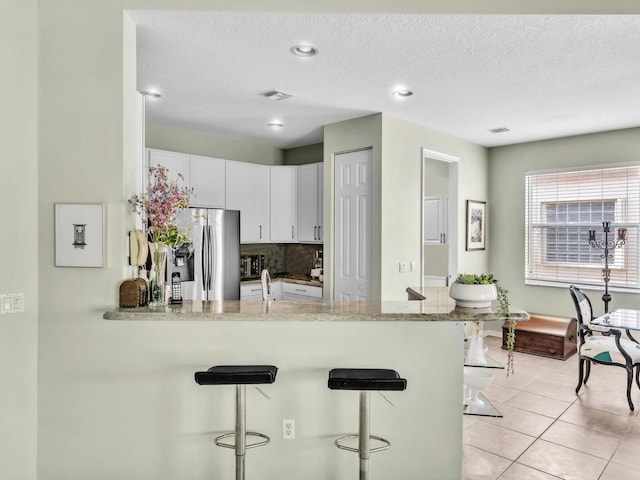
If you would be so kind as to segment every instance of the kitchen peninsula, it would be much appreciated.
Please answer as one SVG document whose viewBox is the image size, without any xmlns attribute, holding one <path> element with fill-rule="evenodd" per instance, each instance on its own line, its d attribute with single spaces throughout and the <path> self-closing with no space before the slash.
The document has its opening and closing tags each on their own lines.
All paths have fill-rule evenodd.
<svg viewBox="0 0 640 480">
<path fill-rule="evenodd" d="M 153 325 L 170 330 L 186 324 L 189 328 L 180 328 L 174 348 L 166 347 L 162 354 L 162 363 L 176 363 L 169 375 L 181 377 L 182 392 L 170 392 L 180 396 L 179 410 L 170 415 L 193 416 L 192 428 L 167 441 L 183 442 L 183 454 L 189 457 L 190 464 L 204 465 L 214 478 L 231 478 L 233 465 L 227 450 L 213 447 L 211 433 L 232 429 L 233 388 L 202 388 L 193 381 L 193 372 L 220 364 L 273 364 L 279 368 L 277 382 L 263 388 L 272 401 L 248 390 L 248 428 L 266 433 L 272 440 L 266 448 L 250 450 L 246 464 L 264 479 L 296 478 L 345 480 L 357 476 L 358 456 L 335 448 L 333 439 L 358 430 L 358 397 L 355 392 L 331 391 L 327 388 L 328 370 L 339 367 L 390 368 L 397 370 L 408 382 L 407 391 L 384 393 L 393 406 L 378 395 L 372 397 L 371 424 L 372 434 L 388 438 L 393 446 L 388 450 L 371 455 L 371 469 L 377 478 L 459 480 L 462 474 L 462 423 L 463 321 L 505 319 L 497 313 L 456 309 L 445 289 L 434 289 L 426 294 L 427 300 L 372 303 L 326 303 L 319 301 L 278 302 L 240 301 L 184 303 L 181 307 L 117 309 L 104 313 L 104 319 L 150 325 L 149 334 L 153 334 Z M 296 436 L 294 440 L 282 440 L 282 419 L 296 419 Z"/>
</svg>

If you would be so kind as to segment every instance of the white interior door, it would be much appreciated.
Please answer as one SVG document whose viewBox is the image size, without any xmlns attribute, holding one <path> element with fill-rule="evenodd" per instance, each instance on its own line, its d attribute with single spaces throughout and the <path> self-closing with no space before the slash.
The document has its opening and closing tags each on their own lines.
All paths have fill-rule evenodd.
<svg viewBox="0 0 640 480">
<path fill-rule="evenodd" d="M 334 299 L 338 301 L 365 301 L 371 298 L 371 228 L 372 210 L 371 206 L 372 190 L 371 180 L 372 150 L 365 150 L 335 155 L 335 266 Z"/>
</svg>

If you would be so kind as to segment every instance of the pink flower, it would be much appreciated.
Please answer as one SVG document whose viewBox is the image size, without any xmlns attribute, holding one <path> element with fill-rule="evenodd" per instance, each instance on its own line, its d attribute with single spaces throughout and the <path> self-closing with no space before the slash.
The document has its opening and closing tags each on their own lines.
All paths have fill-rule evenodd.
<svg viewBox="0 0 640 480">
<path fill-rule="evenodd" d="M 142 220 L 149 223 L 148 231 L 151 235 L 153 242 L 169 242 L 176 238 L 175 233 L 178 229 L 175 223 L 176 216 L 180 210 L 188 207 L 190 195 L 187 187 L 179 187 L 177 181 L 168 181 L 168 171 L 165 166 L 149 167 L 150 181 L 145 194 L 137 195 L 132 195 L 128 202 L 132 205 L 135 212 L 139 214 Z M 178 173 L 178 180 L 185 180 L 182 175 Z M 185 234 L 182 239 L 187 241 L 191 240 Z M 175 247 L 179 245 L 169 245 Z"/>
</svg>

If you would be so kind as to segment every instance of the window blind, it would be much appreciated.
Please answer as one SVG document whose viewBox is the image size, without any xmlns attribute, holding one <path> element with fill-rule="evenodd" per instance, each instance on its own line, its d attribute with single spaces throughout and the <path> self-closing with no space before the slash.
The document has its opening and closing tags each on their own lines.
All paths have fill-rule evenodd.
<svg viewBox="0 0 640 480">
<path fill-rule="evenodd" d="M 617 240 L 617 228 L 627 228 L 626 241 L 622 248 L 610 248 L 609 265 L 611 272 L 609 287 L 614 288 L 640 290 L 639 271 L 640 181 L 640 166 L 619 167 L 545 173 L 527 173 L 525 177 L 526 183 L 525 282 L 529 284 L 556 284 L 561 287 L 570 284 L 602 286 L 603 250 L 589 246 L 589 230 L 596 230 L 596 240 L 604 240 L 602 221 L 611 222 L 609 241 Z"/>
</svg>

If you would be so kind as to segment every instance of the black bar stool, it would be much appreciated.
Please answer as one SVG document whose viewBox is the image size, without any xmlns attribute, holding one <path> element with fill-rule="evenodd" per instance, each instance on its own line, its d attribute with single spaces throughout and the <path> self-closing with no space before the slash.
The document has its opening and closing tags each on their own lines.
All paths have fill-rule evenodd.
<svg viewBox="0 0 640 480">
<path fill-rule="evenodd" d="M 335 444 L 338 448 L 358 453 L 360 460 L 360 480 L 369 480 L 369 457 L 372 453 L 390 448 L 390 441 L 370 434 L 370 391 L 402 391 L 406 389 L 407 381 L 399 376 L 397 371 L 389 369 L 338 368 L 330 370 L 328 380 L 328 388 L 334 390 L 360 390 L 359 417 L 359 433 L 355 435 L 346 435 L 335 440 Z M 358 437 L 358 449 L 343 444 L 344 440 Z M 370 444 L 371 439 L 381 442 L 380 446 L 371 449 Z"/>
<path fill-rule="evenodd" d="M 195 381 L 201 385 L 236 385 L 236 396 L 235 431 L 221 435 L 215 438 L 215 444 L 222 447 L 235 449 L 236 467 L 236 480 L 245 480 L 245 457 L 246 449 L 266 445 L 270 440 L 269 436 L 256 432 L 247 432 L 246 427 L 246 413 L 245 392 L 247 384 L 267 384 L 274 383 L 277 372 L 277 367 L 269 365 L 232 365 L 228 366 L 213 366 L 205 372 L 195 372 Z M 251 444 L 247 444 L 247 436 L 259 437 L 263 440 Z M 222 442 L 222 440 L 233 436 L 235 440 L 234 444 Z"/>
</svg>

